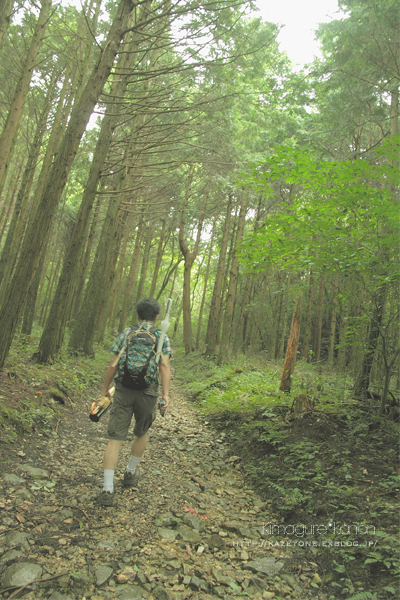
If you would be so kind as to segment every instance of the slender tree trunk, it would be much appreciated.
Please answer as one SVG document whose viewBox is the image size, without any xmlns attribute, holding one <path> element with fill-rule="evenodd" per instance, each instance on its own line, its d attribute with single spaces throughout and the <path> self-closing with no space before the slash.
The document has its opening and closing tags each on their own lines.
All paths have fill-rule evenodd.
<svg viewBox="0 0 400 600">
<path fill-rule="evenodd" d="M 206 337 L 207 355 L 214 355 L 216 350 L 217 340 L 217 325 L 220 308 L 222 286 L 224 274 L 224 268 L 229 238 L 229 233 L 232 208 L 232 195 L 229 195 L 226 216 L 224 225 L 223 234 L 218 262 L 211 303 Z"/>
<path fill-rule="evenodd" d="M 283 359 L 285 354 L 285 345 L 286 335 L 288 320 L 289 297 L 290 285 L 290 272 L 287 273 L 283 305 L 284 303 L 283 314 L 283 320 L 282 329 L 280 337 L 278 353 L 277 358 Z"/>
<path fill-rule="evenodd" d="M 162 221 L 162 225 L 158 247 L 157 252 L 155 265 L 154 270 L 151 287 L 149 296 L 154 297 L 158 276 L 159 271 L 161 264 L 163 253 L 165 232 L 167 220 L 165 217 Z"/>
<path fill-rule="evenodd" d="M 384 414 L 387 403 L 388 398 L 390 381 L 392 369 L 400 353 L 400 344 L 398 344 L 392 355 L 388 361 L 384 353 L 385 374 L 384 381 L 384 386 L 381 401 L 379 413 L 380 417 Z"/>
<path fill-rule="evenodd" d="M 113 194 L 110 199 L 106 217 L 101 233 L 90 275 L 81 308 L 75 322 L 69 343 L 70 351 L 82 351 L 87 355 L 93 355 L 93 346 L 95 331 L 103 310 L 106 296 L 110 291 L 108 284 L 110 269 L 113 257 L 110 248 L 114 249 L 118 223 L 117 218 L 122 199 L 122 194 Z"/>
<path fill-rule="evenodd" d="M 374 357 L 377 346 L 383 316 L 386 293 L 386 287 L 382 286 L 374 298 L 374 309 L 370 319 L 368 337 L 366 341 L 364 355 L 361 367 L 356 375 L 353 394 L 355 398 L 366 398 L 366 394 L 368 390 L 370 379 L 370 375 Z"/>
<path fill-rule="evenodd" d="M 242 240 L 244 230 L 246 213 L 247 211 L 247 194 L 245 194 L 240 208 L 235 244 L 235 248 L 233 256 L 228 289 L 226 300 L 226 305 L 221 340 L 220 349 L 218 359 L 219 364 L 225 361 L 228 355 L 229 349 L 230 337 L 232 328 L 233 318 L 234 301 L 236 294 L 239 269 L 238 257 L 236 251 L 240 245 Z"/>
<path fill-rule="evenodd" d="M 309 341 L 311 332 L 312 316 L 313 301 L 314 291 L 314 277 L 312 271 L 310 271 L 309 281 L 308 298 L 307 306 L 306 327 L 304 337 L 304 342 L 302 356 L 303 354 L 303 359 L 307 361 L 308 359 Z"/>
<path fill-rule="evenodd" d="M 34 278 L 31 283 L 25 304 L 21 332 L 24 335 L 31 335 L 33 325 L 38 305 L 38 291 L 43 276 L 44 264 L 45 266 L 46 251 L 44 251 L 41 256 L 37 271 Z"/>
<path fill-rule="evenodd" d="M 197 255 L 198 251 L 202 228 L 205 215 L 205 210 L 208 197 L 208 192 L 204 194 L 202 206 L 197 228 L 197 234 L 194 249 L 190 252 L 184 238 L 184 225 L 186 210 L 188 203 L 193 175 L 194 168 L 192 164 L 189 172 L 184 202 L 181 210 L 181 214 L 179 234 L 179 242 L 180 248 L 184 257 L 184 273 L 183 296 L 183 317 L 185 354 L 187 354 L 193 351 L 194 347 L 192 333 L 190 295 L 190 285 L 191 269 Z"/>
<path fill-rule="evenodd" d="M 261 317 L 264 311 L 265 311 L 264 302 L 267 286 L 268 280 L 268 276 L 266 273 L 265 277 L 264 282 L 262 289 L 262 292 L 260 306 L 253 337 L 250 353 L 253 354 L 255 349 L 255 343 L 257 338 L 257 334 L 259 331 L 261 319 Z"/>
<path fill-rule="evenodd" d="M 204 279 L 204 283 L 201 303 L 199 311 L 198 323 L 196 339 L 196 349 L 200 348 L 199 347 L 200 341 L 201 327 L 204 307 L 205 301 L 208 282 L 209 273 L 211 260 L 214 241 L 215 230 L 216 222 L 216 212 L 214 215 L 212 230 L 211 234 L 210 245 L 207 262 L 206 271 Z"/>
<path fill-rule="evenodd" d="M 339 372 L 343 372 L 346 366 L 347 346 L 346 342 L 347 328 L 347 322 L 349 314 L 350 308 L 350 304 L 348 300 L 344 297 L 342 300 L 341 315 L 341 320 L 339 336 L 339 344 L 337 367 Z"/>
<path fill-rule="evenodd" d="M 123 294 L 123 300 L 118 328 L 121 332 L 126 326 L 126 320 L 129 308 L 133 297 L 134 297 L 133 282 L 136 278 L 138 268 L 140 253 L 143 228 L 143 224 L 139 223 L 136 236 L 134 249 L 133 252 L 129 271 L 125 286 L 125 290 Z"/>
<path fill-rule="evenodd" d="M 0 3 L 0 54 L 7 35 L 8 30 L 11 22 L 12 12 L 12 8 L 15 0 L 3 0 Z"/>
<path fill-rule="evenodd" d="M 333 298 L 332 302 L 333 304 L 331 316 L 330 331 L 329 341 L 328 358 L 328 365 L 333 369 L 334 363 L 335 337 L 336 333 L 336 326 L 337 312 L 338 298 L 337 298 L 339 283 L 339 279 L 337 276 L 334 281 L 333 288 Z"/>
<path fill-rule="evenodd" d="M 106 279 L 106 286 L 108 293 L 104 294 L 99 313 L 99 320 L 96 328 L 95 329 L 95 338 L 99 343 L 103 340 L 105 333 L 107 322 L 112 309 L 113 302 L 118 303 L 119 298 L 116 295 L 118 269 L 117 268 L 118 256 L 120 255 L 120 251 L 126 219 L 128 213 L 125 211 L 120 211 L 117 217 L 116 232 L 113 241 L 109 258 L 108 271 L 108 275 Z"/>
<path fill-rule="evenodd" d="M 145 284 L 147 271 L 148 267 L 149 258 L 152 239 L 152 229 L 150 224 L 146 227 L 146 232 L 144 238 L 144 242 L 142 258 L 141 270 L 140 274 L 139 283 L 136 295 L 136 303 L 142 298 Z"/>
<path fill-rule="evenodd" d="M 241 303 L 241 310 L 236 329 L 236 334 L 233 339 L 233 347 L 232 352 L 236 355 L 238 352 L 240 345 L 240 339 L 243 340 L 242 329 L 243 322 L 246 305 L 251 283 L 251 277 L 249 274 L 246 278 L 245 287 L 242 298 Z"/>
<path fill-rule="evenodd" d="M 43 304 L 43 308 L 40 319 L 40 323 L 44 324 L 46 321 L 48 310 L 52 296 L 54 285 L 58 278 L 61 265 L 62 255 L 61 250 L 58 255 L 57 262 L 53 262 L 48 284 Z M 37 293 L 38 288 L 34 288 L 34 292 Z M 37 281 L 40 282 L 40 278 L 38 276 Z"/>
<path fill-rule="evenodd" d="M 27 58 L 18 83 L 0 139 L 0 196 L 2 192 L 9 165 L 9 159 L 13 150 L 16 140 L 23 109 L 28 92 L 32 75 L 37 59 L 48 19 L 50 15 L 51 5 L 51 0 L 42 0 L 40 13 L 36 25 L 32 40 L 27 54 Z"/>
<path fill-rule="evenodd" d="M 238 210 L 236 210 L 232 227 L 232 233 L 229 246 L 227 253 L 227 258 L 225 265 L 219 307 L 216 323 L 215 338 L 216 342 L 215 349 L 215 355 L 218 356 L 220 351 L 221 335 L 226 298 L 228 290 L 229 278 L 233 258 L 237 225 Z"/>
<path fill-rule="evenodd" d="M 122 238 L 121 247 L 117 249 L 115 256 L 117 263 L 116 271 L 111 292 L 108 296 L 109 304 L 108 319 L 108 323 L 106 326 L 106 318 L 104 316 L 99 326 L 99 330 L 96 334 L 96 341 L 99 342 L 104 338 L 106 327 L 112 327 L 116 321 L 120 299 L 122 296 L 122 283 L 126 252 L 129 239 L 132 227 L 133 213 L 125 211 L 125 215 L 121 221 L 121 232 Z"/>
<path fill-rule="evenodd" d="M 174 336 L 177 332 L 177 330 L 179 325 L 180 319 L 183 309 L 183 297 L 182 295 L 177 313 L 176 319 L 174 325 Z"/>
<path fill-rule="evenodd" d="M 256 290 L 256 277 L 252 277 L 249 295 L 248 309 L 245 313 L 244 317 L 243 340 L 243 350 L 246 351 L 250 345 L 251 331 L 251 321 L 253 318 L 253 307 Z"/>
<path fill-rule="evenodd" d="M 289 393 L 291 389 L 291 379 L 296 363 L 297 351 L 300 335 L 301 316 L 302 296 L 302 292 L 300 292 L 297 299 L 293 316 L 289 338 L 287 346 L 282 376 L 279 390 Z"/>
<path fill-rule="evenodd" d="M 61 347 L 64 338 L 67 321 L 70 314 L 70 306 L 73 301 L 72 293 L 76 286 L 76 281 L 79 277 L 78 265 L 81 261 L 87 232 L 89 225 L 89 217 L 92 210 L 103 166 L 106 159 L 114 131 L 120 118 L 121 106 L 110 103 L 107 107 L 102 123 L 87 182 L 64 261 L 62 273 L 57 287 L 50 315 L 40 341 L 38 351 L 39 360 L 44 363 L 55 356 Z M 123 76 L 116 78 L 111 87 L 110 98 L 118 98 L 124 95 L 127 86 L 129 71 L 127 71 L 129 63 L 132 59 L 132 55 L 126 53 L 118 62 L 118 67 L 127 72 Z"/>
<path fill-rule="evenodd" d="M 271 342 L 271 357 L 276 360 L 278 353 L 278 348 L 279 334 L 281 322 L 283 301 L 283 288 L 284 272 L 280 271 L 278 274 L 278 284 L 279 290 L 276 296 L 275 309 L 274 313 L 273 334 Z"/>
<path fill-rule="evenodd" d="M 165 275 L 163 283 L 156 297 L 156 300 L 159 300 L 164 290 L 167 286 L 171 275 L 174 275 L 173 284 L 173 288 L 174 286 L 175 279 L 177 271 L 177 270 L 183 259 L 183 257 L 179 257 L 177 261 L 172 268 L 168 270 L 167 274 Z M 170 297 L 172 297 L 170 292 Z"/>
<path fill-rule="evenodd" d="M 399 93 L 398 86 L 391 91 L 391 96 L 390 119 L 390 131 L 392 136 L 399 134 Z"/>
<path fill-rule="evenodd" d="M 17 193 L 18 188 L 20 184 L 19 180 L 23 165 L 21 164 L 18 171 L 15 175 L 15 179 L 11 188 L 8 195 L 10 199 L 6 206 L 6 211 L 4 214 L 4 219 L 1 230 L 0 235 L 0 242 L 2 241 L 8 226 L 9 222 L 10 216 L 13 212 L 15 208 Z M 4 251 L 5 246 L 4 244 L 3 251 Z M 14 170 L 17 171 L 17 169 Z"/>
<path fill-rule="evenodd" d="M 30 284 L 34 275 L 60 199 L 65 186 L 66 180 L 91 114 L 110 72 L 120 45 L 122 36 L 126 28 L 127 21 L 133 7 L 132 0 L 121 0 L 117 13 L 101 55 L 91 75 L 78 103 L 74 106 L 69 123 L 52 168 L 48 183 L 40 200 L 38 209 L 35 216 L 28 226 L 23 245 L 19 262 L 7 292 L 7 298 L 0 311 L 0 368 L 4 365 Z"/>
<path fill-rule="evenodd" d="M 1 283 L 0 292 L 0 304 L 3 297 L 4 290 L 12 274 L 18 256 L 18 252 L 23 234 L 24 226 L 24 218 L 26 211 L 35 171 L 37 165 L 52 99 L 53 93 L 52 85 L 56 84 L 53 77 L 47 96 L 45 105 L 38 123 L 33 142 L 31 147 L 18 193 L 10 225 L 0 261 L 0 279 Z"/>
<path fill-rule="evenodd" d="M 76 289 L 73 294 L 73 298 L 68 316 L 68 320 L 72 319 L 74 315 L 78 314 L 81 305 L 87 274 L 90 271 L 92 250 L 99 218 L 101 201 L 100 195 L 97 199 L 89 232 L 86 243 L 86 248 L 82 259 L 78 267 L 78 269 L 81 275 L 78 280 Z M 102 189 L 102 184 L 99 189 Z"/>
<path fill-rule="evenodd" d="M 316 350 L 315 355 L 315 361 L 318 362 L 320 361 L 321 351 L 322 324 L 323 316 L 323 308 L 324 286 L 324 277 L 325 276 L 321 275 L 320 279 L 318 299 L 317 315 L 316 330 L 316 337 L 315 346 Z"/>
</svg>

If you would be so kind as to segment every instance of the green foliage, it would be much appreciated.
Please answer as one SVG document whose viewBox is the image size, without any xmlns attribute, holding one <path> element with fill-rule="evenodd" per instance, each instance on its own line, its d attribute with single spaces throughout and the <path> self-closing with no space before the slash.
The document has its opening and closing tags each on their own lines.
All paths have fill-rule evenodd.
<svg viewBox="0 0 400 600">
<path fill-rule="evenodd" d="M 381 564 L 385 566 L 390 573 L 398 577 L 400 574 L 400 539 L 384 531 L 376 531 L 376 535 L 378 539 L 377 549 L 369 550 L 366 554 L 367 558 L 364 562 L 365 565 L 372 564 Z"/>
<path fill-rule="evenodd" d="M 292 267 L 326 273 L 340 273 L 360 279 L 367 277 L 369 286 L 379 287 L 385 282 L 398 282 L 399 272 L 398 257 L 390 250 L 398 245 L 399 235 L 397 207 L 393 197 L 393 190 L 397 188 L 399 180 L 398 170 L 393 163 L 398 151 L 398 140 L 391 139 L 386 141 L 377 151 L 373 161 L 364 160 L 348 161 L 321 161 L 300 150 L 279 149 L 277 153 L 253 167 L 252 174 L 244 178 L 248 185 L 262 193 L 273 195 L 273 181 L 282 180 L 288 186 L 294 187 L 290 202 L 286 203 L 260 227 L 249 235 L 242 245 L 241 260 L 253 271 L 263 270 L 270 261 L 284 268 Z M 385 189 L 381 185 L 382 180 L 386 182 Z"/>
<path fill-rule="evenodd" d="M 356 545 L 334 547 L 336 542 L 351 537 L 329 529 L 324 538 L 328 545 L 321 549 L 321 560 L 332 581 L 341 586 L 343 594 L 364 594 L 357 591 L 353 582 L 362 579 L 391 595 L 391 583 L 399 570 L 398 543 L 393 516 L 398 491 L 399 477 L 395 475 L 398 428 L 393 422 L 369 414 L 365 407 L 351 400 L 351 380 L 301 361 L 297 365 L 298 374 L 291 396 L 276 393 L 282 364 L 265 362 L 260 356 L 251 358 L 239 356 L 221 368 L 200 355 L 175 356 L 174 363 L 179 383 L 190 393 L 204 419 L 216 428 L 225 432 L 233 453 L 240 455 L 243 473 L 269 504 L 268 518 L 278 524 L 300 524 L 304 527 L 335 522 L 337 526 L 350 526 Z M 304 392 L 315 401 L 314 415 L 309 411 L 295 418 L 290 409 L 293 397 Z M 372 591 L 371 597 L 381 598 Z"/>
<path fill-rule="evenodd" d="M 18 436 L 28 432 L 43 430 L 50 430 L 56 420 L 61 418 L 65 408 L 52 398 L 57 396 L 68 404 L 72 404 L 82 399 L 96 398 L 99 383 L 103 377 L 110 358 L 109 343 L 96 345 L 96 358 L 70 356 L 67 352 L 63 353 L 60 360 L 50 365 L 40 365 L 29 359 L 35 352 L 42 328 L 34 327 L 32 335 L 17 337 L 14 341 L 5 367 L 15 380 L 22 382 L 31 388 L 17 397 L 4 395 L 0 396 L 0 413 L 1 441 L 11 443 L 17 440 Z M 37 394 L 38 389 L 44 391 Z"/>
<path fill-rule="evenodd" d="M 319 108 L 311 118 L 321 140 L 321 145 L 328 149 L 334 155 L 348 156 L 350 150 L 354 152 L 373 146 L 390 132 L 390 94 L 395 88 L 394 80 L 398 78 L 399 67 L 396 57 L 398 46 L 399 14 L 397 2 L 393 0 L 382 0 L 378 2 L 374 0 L 344 0 L 339 2 L 344 18 L 321 24 L 317 31 L 317 37 L 320 41 L 324 57 L 322 61 L 316 61 L 310 74 L 314 84 L 316 93 L 315 103 Z"/>
<path fill-rule="evenodd" d="M 0 396 L 1 403 L 0 406 L 0 424 L 2 429 L 1 436 L 1 440 L 10 443 L 16 441 L 17 437 L 25 432 L 28 432 L 39 429 L 49 429 L 51 423 L 58 414 L 59 416 L 59 410 L 51 403 L 47 406 L 38 406 L 34 401 L 24 400 L 20 401 L 17 408 L 8 405 L 7 400 L 4 396 Z"/>
<path fill-rule="evenodd" d="M 347 599 L 350 600 L 377 600 L 377 598 L 378 598 L 376 593 L 364 592 L 359 592 L 358 594 L 352 595 Z"/>
</svg>

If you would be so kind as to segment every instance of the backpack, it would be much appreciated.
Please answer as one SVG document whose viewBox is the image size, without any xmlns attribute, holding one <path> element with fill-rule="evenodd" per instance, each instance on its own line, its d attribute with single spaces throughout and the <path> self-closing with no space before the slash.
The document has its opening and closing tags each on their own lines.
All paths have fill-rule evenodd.
<svg viewBox="0 0 400 600">
<path fill-rule="evenodd" d="M 137 390 L 143 390 L 150 386 L 145 379 L 149 367 L 151 362 L 155 372 L 158 368 L 155 360 L 157 339 L 156 334 L 159 330 L 154 326 L 149 326 L 146 322 L 137 326 L 133 326 L 127 338 L 125 348 L 125 357 L 122 377 L 121 382 L 124 387 Z"/>
</svg>

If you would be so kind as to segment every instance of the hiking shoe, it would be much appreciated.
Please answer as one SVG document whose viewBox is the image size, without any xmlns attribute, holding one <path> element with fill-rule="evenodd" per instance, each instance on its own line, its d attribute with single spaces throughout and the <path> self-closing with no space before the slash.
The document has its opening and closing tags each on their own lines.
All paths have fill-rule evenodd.
<svg viewBox="0 0 400 600">
<path fill-rule="evenodd" d="M 98 502 L 103 506 L 112 506 L 113 504 L 114 496 L 114 492 L 111 492 L 106 490 L 102 490 L 102 491 L 98 497 Z"/>
<path fill-rule="evenodd" d="M 139 469 L 137 467 L 134 473 L 133 473 L 129 471 L 125 471 L 123 481 L 123 485 L 126 487 L 132 487 L 137 485 L 139 477 L 140 477 Z"/>
</svg>

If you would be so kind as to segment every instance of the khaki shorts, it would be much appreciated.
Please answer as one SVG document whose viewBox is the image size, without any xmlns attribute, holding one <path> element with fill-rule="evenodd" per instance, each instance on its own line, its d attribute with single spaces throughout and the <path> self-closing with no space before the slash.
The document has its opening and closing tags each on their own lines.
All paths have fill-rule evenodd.
<svg viewBox="0 0 400 600">
<path fill-rule="evenodd" d="M 134 414 L 135 420 L 134 435 L 140 437 L 144 435 L 151 426 L 156 417 L 158 394 L 154 395 L 154 386 L 148 390 L 134 390 L 124 387 L 121 383 L 117 383 L 114 398 L 110 412 L 110 416 L 107 430 L 109 439 L 124 441 L 127 439 L 128 430 Z"/>
</svg>

